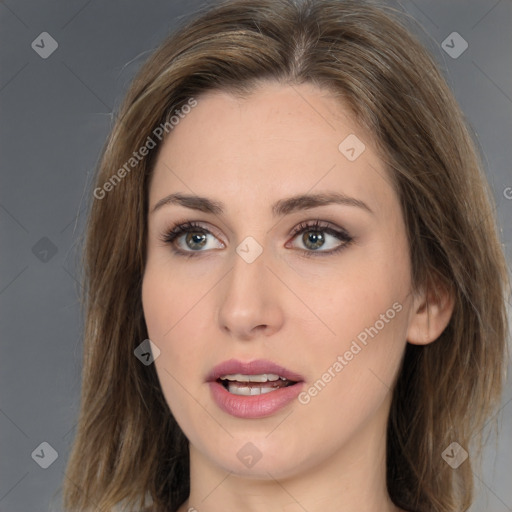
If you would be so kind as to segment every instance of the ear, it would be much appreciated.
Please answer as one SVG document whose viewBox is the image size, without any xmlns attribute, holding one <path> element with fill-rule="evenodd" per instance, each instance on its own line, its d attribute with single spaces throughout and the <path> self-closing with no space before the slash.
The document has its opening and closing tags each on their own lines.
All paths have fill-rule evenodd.
<svg viewBox="0 0 512 512">
<path fill-rule="evenodd" d="M 454 296 L 453 291 L 442 285 L 438 282 L 436 282 L 416 294 L 413 303 L 413 307 L 407 333 L 407 341 L 412 344 L 419 345 L 426 345 L 436 340 L 442 333 L 449 323 L 454 307 Z"/>
</svg>

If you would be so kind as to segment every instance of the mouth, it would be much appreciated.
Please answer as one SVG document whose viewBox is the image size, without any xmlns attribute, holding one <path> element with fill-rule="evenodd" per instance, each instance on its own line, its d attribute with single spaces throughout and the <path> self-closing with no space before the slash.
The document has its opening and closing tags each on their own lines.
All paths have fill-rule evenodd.
<svg viewBox="0 0 512 512">
<path fill-rule="evenodd" d="M 216 366 L 208 376 L 206 380 L 210 387 L 212 399 L 222 411 L 239 418 L 253 419 L 272 415 L 288 405 L 298 396 L 303 387 L 304 378 L 300 375 L 270 361 L 264 360 L 257 360 L 249 362 L 243 362 L 232 359 Z"/>
<path fill-rule="evenodd" d="M 294 385 L 298 382 L 290 380 L 280 375 L 271 373 L 269 374 L 247 375 L 239 374 L 230 374 L 219 377 L 216 382 L 220 384 L 230 393 L 241 396 L 252 396 L 270 393 L 282 388 Z"/>
</svg>

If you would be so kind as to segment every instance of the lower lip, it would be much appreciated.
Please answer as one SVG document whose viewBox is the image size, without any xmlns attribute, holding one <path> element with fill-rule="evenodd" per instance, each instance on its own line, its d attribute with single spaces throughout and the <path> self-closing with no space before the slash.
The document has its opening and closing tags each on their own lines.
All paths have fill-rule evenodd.
<svg viewBox="0 0 512 512">
<path fill-rule="evenodd" d="M 221 384 L 216 382 L 209 382 L 210 389 L 214 400 L 219 407 L 225 412 L 236 417 L 248 419 L 260 418 L 270 416 L 285 407 L 299 395 L 303 386 L 303 381 L 293 385 L 277 389 L 277 390 L 263 394 L 251 396 L 236 395 L 231 393 Z"/>
</svg>

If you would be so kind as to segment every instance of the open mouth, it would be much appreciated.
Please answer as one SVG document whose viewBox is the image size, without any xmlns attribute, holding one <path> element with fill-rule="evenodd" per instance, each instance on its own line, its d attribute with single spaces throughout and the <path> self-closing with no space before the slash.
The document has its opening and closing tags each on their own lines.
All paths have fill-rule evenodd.
<svg viewBox="0 0 512 512">
<path fill-rule="evenodd" d="M 234 417 L 246 419 L 253 419 L 264 418 L 277 413 L 284 408 L 292 404 L 306 384 L 303 376 L 269 360 L 259 359 L 246 362 L 235 359 L 230 359 L 215 366 L 206 377 L 206 381 L 209 385 L 212 399 L 221 410 Z"/>
<path fill-rule="evenodd" d="M 231 394 L 245 396 L 251 396 L 270 393 L 282 388 L 291 386 L 298 383 L 276 374 L 260 374 L 254 375 L 232 374 L 226 374 L 216 380 Z"/>
</svg>

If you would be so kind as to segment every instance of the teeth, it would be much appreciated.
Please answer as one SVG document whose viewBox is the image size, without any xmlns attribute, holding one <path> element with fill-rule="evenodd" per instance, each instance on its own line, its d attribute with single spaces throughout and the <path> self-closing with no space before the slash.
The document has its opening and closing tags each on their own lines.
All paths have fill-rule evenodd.
<svg viewBox="0 0 512 512">
<path fill-rule="evenodd" d="M 243 382 L 265 382 L 269 381 L 273 382 L 279 380 L 286 380 L 287 379 L 276 374 L 266 374 L 252 375 L 234 374 L 230 374 L 221 376 L 222 380 L 234 381 Z"/>
<path fill-rule="evenodd" d="M 281 388 L 259 387 L 239 387 L 235 385 L 228 384 L 228 391 L 231 393 L 236 395 L 249 396 L 264 394 L 274 391 Z"/>
</svg>

